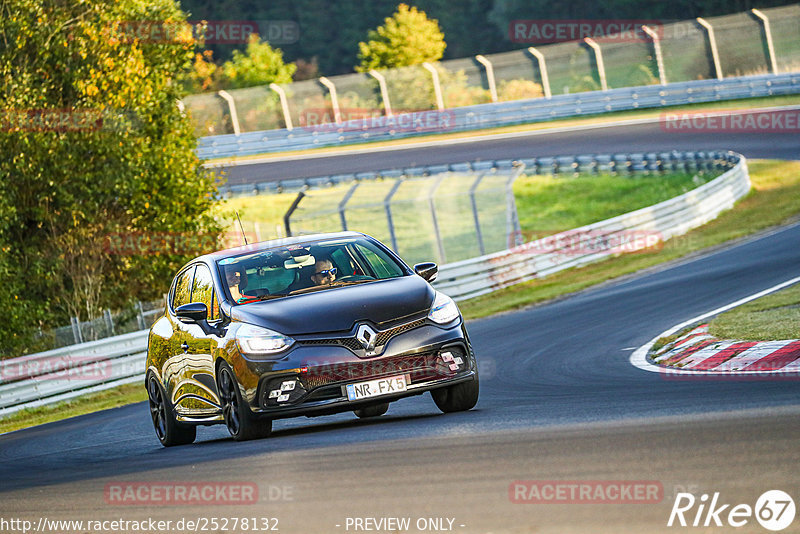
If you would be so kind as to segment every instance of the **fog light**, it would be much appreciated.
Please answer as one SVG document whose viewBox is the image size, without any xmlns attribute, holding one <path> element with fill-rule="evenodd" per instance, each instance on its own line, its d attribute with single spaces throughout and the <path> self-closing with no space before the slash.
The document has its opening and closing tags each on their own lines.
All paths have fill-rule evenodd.
<svg viewBox="0 0 800 534">
<path fill-rule="evenodd" d="M 287 402 L 289 399 L 289 394 L 283 394 L 279 396 L 278 397 L 277 399 L 279 403 L 282 402 Z"/>
<path fill-rule="evenodd" d="M 450 362 L 454 361 L 454 358 L 451 352 L 442 352 L 441 356 L 444 362 Z"/>
<path fill-rule="evenodd" d="M 269 394 L 269 399 L 278 398 L 281 393 L 281 391 L 279 390 L 271 390 Z"/>
<path fill-rule="evenodd" d="M 293 380 L 289 380 L 291 381 L 284 381 L 281 385 L 280 391 L 282 392 L 294 390 L 296 382 Z"/>
<path fill-rule="evenodd" d="M 456 371 L 459 369 L 459 365 L 454 363 L 449 365 L 449 369 L 452 371 Z"/>
</svg>

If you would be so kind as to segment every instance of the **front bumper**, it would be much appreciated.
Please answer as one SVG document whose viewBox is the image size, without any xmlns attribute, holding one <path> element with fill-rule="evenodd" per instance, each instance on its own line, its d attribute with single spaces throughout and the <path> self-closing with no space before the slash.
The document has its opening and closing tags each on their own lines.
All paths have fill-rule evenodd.
<svg viewBox="0 0 800 534">
<path fill-rule="evenodd" d="M 463 323 L 459 321 L 455 326 L 444 328 L 431 324 L 426 324 L 394 337 L 388 342 L 379 356 L 364 358 L 344 346 L 319 345 L 298 343 L 285 360 L 273 363 L 265 368 L 255 362 L 248 361 L 249 371 L 258 375 L 257 386 L 247 389 L 246 398 L 252 412 L 273 419 L 303 415 L 314 416 L 354 410 L 367 405 L 393 401 L 401 398 L 420 394 L 426 391 L 476 379 L 476 361 Z M 347 399 L 346 385 L 402 375 L 406 377 L 407 386 L 405 391 L 353 401 Z"/>
</svg>

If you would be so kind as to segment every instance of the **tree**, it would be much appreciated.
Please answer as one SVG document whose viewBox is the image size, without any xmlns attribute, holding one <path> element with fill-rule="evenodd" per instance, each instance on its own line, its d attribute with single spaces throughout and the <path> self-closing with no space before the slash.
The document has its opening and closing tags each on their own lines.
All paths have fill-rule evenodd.
<svg viewBox="0 0 800 534">
<path fill-rule="evenodd" d="M 393 16 L 385 19 L 384 25 L 368 32 L 368 42 L 359 42 L 359 55 L 360 65 L 355 69 L 361 72 L 366 72 L 372 69 L 383 69 L 416 65 L 426 62 L 438 61 L 443 56 L 446 44 L 436 19 L 429 19 L 425 13 L 405 4 L 400 4 Z"/>
<path fill-rule="evenodd" d="M 274 49 L 266 42 L 262 42 L 257 34 L 251 34 L 249 38 L 245 53 L 235 49 L 231 60 L 224 63 L 221 68 L 224 76 L 224 83 L 231 88 L 239 88 L 263 85 L 271 83 L 283 84 L 290 83 L 297 66 L 293 64 L 285 64 L 283 60 L 283 52 L 279 49 Z"/>
<path fill-rule="evenodd" d="M 68 324 L 70 315 L 86 319 L 105 308 L 120 309 L 129 299 L 153 299 L 165 293 L 174 270 L 202 249 L 197 240 L 183 239 L 182 245 L 123 251 L 108 245 L 116 237 L 220 235 L 220 228 L 210 214 L 216 179 L 200 167 L 191 123 L 176 104 L 192 62 L 195 42 L 185 25 L 185 17 L 173 0 L 64 1 L 56 0 L 3 0 L 0 4 L 3 20 L 0 30 L 0 50 L 0 154 L 0 259 L 0 303 L 8 312 L 0 325 L 1 353 L 19 354 L 31 349 L 30 341 L 35 330 Z M 179 28 L 174 33 L 156 30 Z"/>
</svg>

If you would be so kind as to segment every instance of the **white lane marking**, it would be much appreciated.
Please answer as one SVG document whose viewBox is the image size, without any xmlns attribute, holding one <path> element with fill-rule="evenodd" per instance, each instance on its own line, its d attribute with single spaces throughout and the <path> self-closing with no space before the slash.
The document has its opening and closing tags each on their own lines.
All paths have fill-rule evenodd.
<svg viewBox="0 0 800 534">
<path fill-rule="evenodd" d="M 653 372 L 667 372 L 674 373 L 683 372 L 693 374 L 716 374 L 717 372 L 712 370 L 704 371 L 697 370 L 693 371 L 682 371 L 678 368 L 666 368 L 649 363 L 646 358 L 650 349 L 657 340 L 663 337 L 671 335 L 694 323 L 736 307 L 794 284 L 800 281 L 800 275 L 774 286 L 705 313 L 683 322 L 661 333 L 632 353 L 629 360 L 632 365 L 643 370 Z M 785 373 L 785 368 L 778 371 L 737 371 L 736 374 L 759 374 L 781 372 Z"/>
<path fill-rule="evenodd" d="M 445 146 L 484 141 L 501 140 L 540 135 L 644 124 L 662 121 L 664 113 L 672 113 L 676 115 L 698 113 L 703 113 L 702 109 L 694 110 L 673 111 L 663 110 L 659 116 L 600 123 L 560 127 L 499 134 L 490 134 L 452 139 L 438 140 L 434 139 L 425 141 L 378 147 L 357 149 L 347 149 L 317 154 L 312 153 L 283 156 L 274 156 L 266 155 L 252 159 L 237 161 L 236 157 L 218 161 L 204 163 L 203 168 L 209 168 L 251 165 L 276 162 L 323 158 L 392 151 L 410 150 L 434 146 Z M 737 115 L 749 113 L 761 113 L 775 111 L 790 111 L 800 108 L 795 105 L 727 110 L 717 110 L 704 113 L 705 116 Z"/>
</svg>

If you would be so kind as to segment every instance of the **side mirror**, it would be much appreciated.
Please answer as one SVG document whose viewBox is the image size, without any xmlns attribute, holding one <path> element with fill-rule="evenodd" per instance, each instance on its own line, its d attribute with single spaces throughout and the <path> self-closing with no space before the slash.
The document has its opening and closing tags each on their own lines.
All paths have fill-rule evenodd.
<svg viewBox="0 0 800 534">
<path fill-rule="evenodd" d="M 176 314 L 180 322 L 187 324 L 198 324 L 205 321 L 207 317 L 208 310 L 205 304 L 201 302 L 193 302 L 179 306 L 176 310 Z"/>
<path fill-rule="evenodd" d="M 426 262 L 414 265 L 414 272 L 420 276 L 424 279 L 429 282 L 433 282 L 436 278 L 438 273 L 438 267 L 435 263 L 431 262 Z"/>
</svg>

